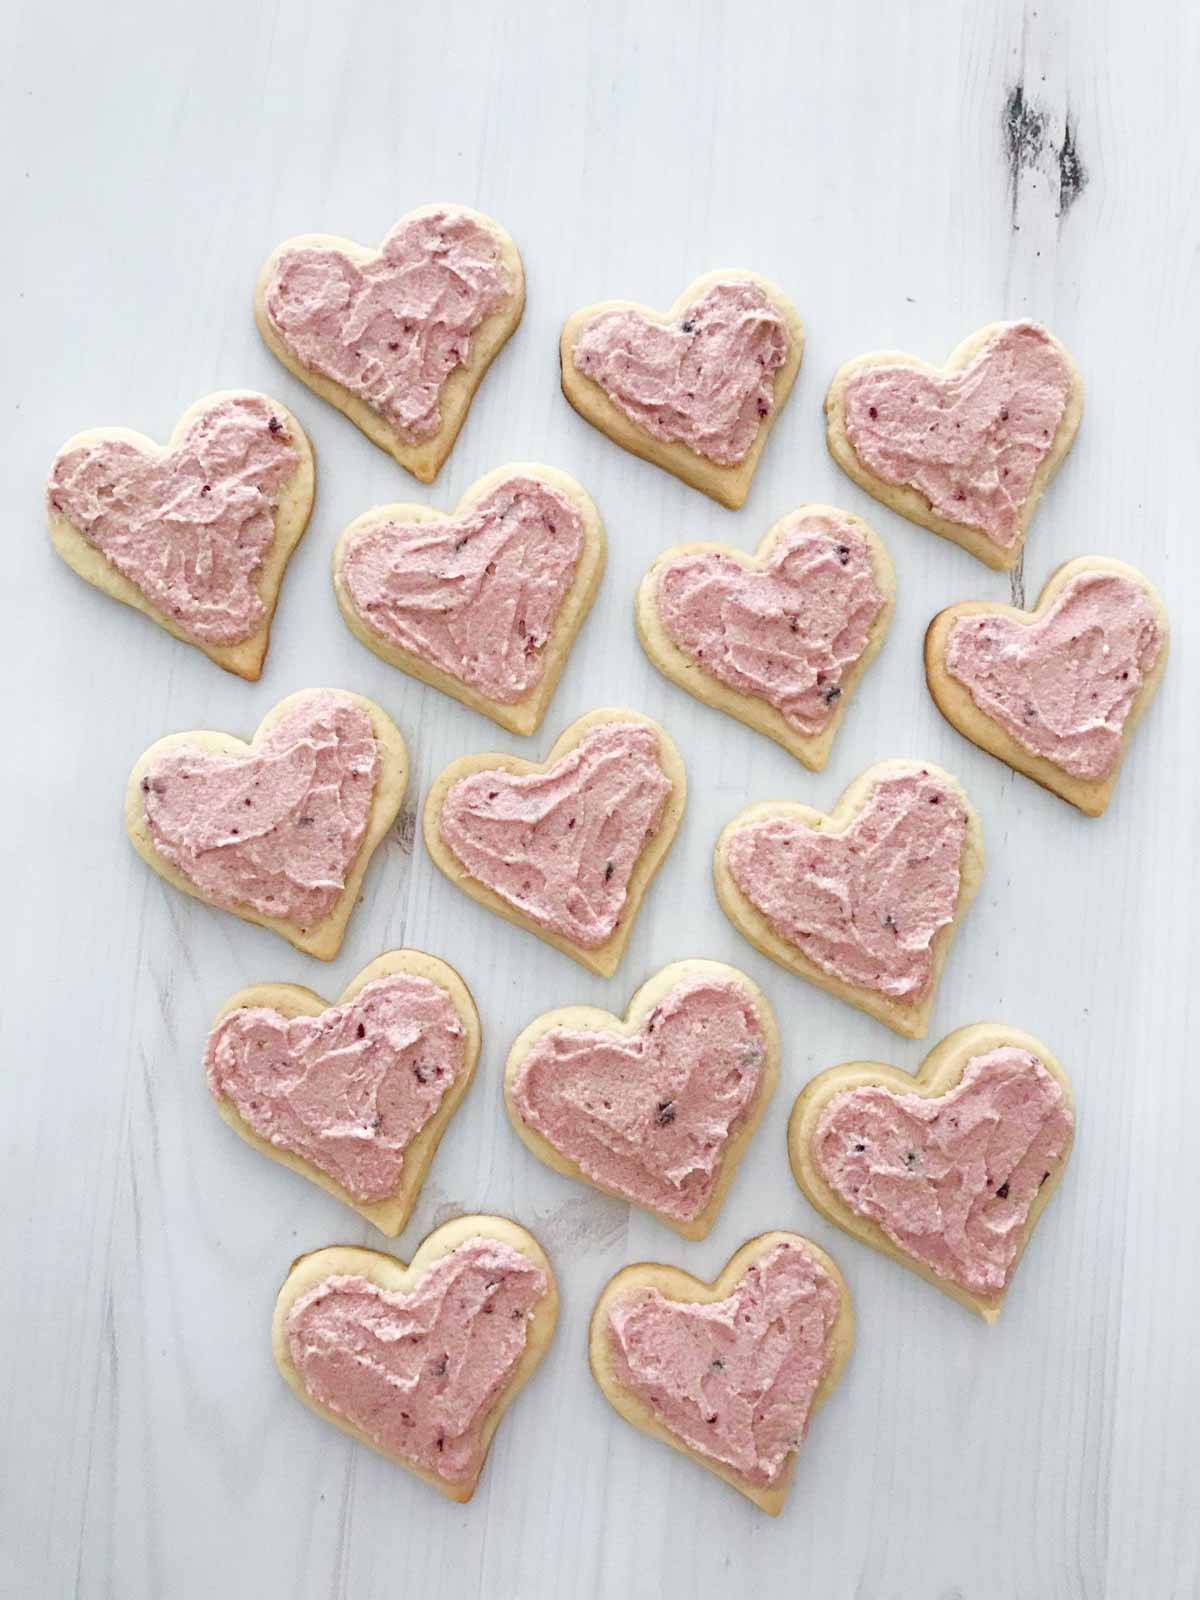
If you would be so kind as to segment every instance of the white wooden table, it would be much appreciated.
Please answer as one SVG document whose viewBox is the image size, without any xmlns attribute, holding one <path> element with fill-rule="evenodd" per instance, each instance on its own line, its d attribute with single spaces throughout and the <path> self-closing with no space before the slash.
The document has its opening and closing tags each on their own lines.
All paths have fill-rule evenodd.
<svg viewBox="0 0 1200 1600">
<path fill-rule="evenodd" d="M 0 63 L 7 617 L 0 1203 L 0 1595 L 8 1597 L 442 1597 L 808 1595 L 824 1600 L 1166 1600 L 1200 1583 L 1196 1069 L 1188 1048 L 1195 979 L 1197 717 L 1198 10 L 1163 0 L 881 5 L 706 4 L 339 5 L 226 0 L 190 7 L 66 0 L 11 13 Z M 559 1271 L 564 1316 L 544 1367 L 503 1424 L 475 1501 L 459 1509 L 304 1412 L 275 1376 L 267 1339 L 273 1295 L 293 1255 L 333 1241 L 384 1242 L 346 1209 L 241 1145 L 212 1111 L 199 1063 L 207 1022 L 224 996 L 251 979 L 299 980 L 332 995 L 377 952 L 407 942 L 450 959 L 472 984 L 485 1026 L 485 1056 L 398 1252 L 459 1209 L 507 1212 L 538 1234 Z M 825 806 L 871 760 L 910 754 L 958 773 L 983 815 L 989 858 L 985 884 L 952 953 L 928 1042 L 964 1022 L 1000 1017 L 1045 1037 L 1075 1077 L 1081 1118 L 1077 1151 L 995 1330 L 818 1220 L 788 1176 L 783 1131 L 793 1096 L 816 1069 L 859 1055 L 916 1067 L 924 1052 L 758 958 L 717 910 L 708 861 L 719 826 L 750 799 L 793 796 Z M 933 611 L 963 597 L 1008 598 L 1009 580 L 874 505 L 826 457 L 819 408 L 828 376 L 850 354 L 889 345 L 937 359 L 983 321 L 1026 312 L 1048 321 L 1077 356 L 1089 387 L 1080 441 L 1037 517 L 1024 571 L 1031 599 L 1060 560 L 1091 551 L 1128 558 L 1157 582 L 1174 614 L 1174 659 L 1106 818 L 1089 822 L 966 743 L 937 716 L 922 681 L 920 638 Z M 715 1232 L 699 1246 L 539 1166 L 502 1116 L 498 1078 L 508 1043 L 534 1013 L 576 999 L 618 1008 L 659 965 L 692 954 L 743 965 L 777 1005 L 786 1038 L 783 1080 Z M 162 437 L 196 396 L 234 384 L 267 388 L 294 406 L 319 450 L 318 507 L 286 580 L 264 678 L 247 686 L 79 582 L 52 554 L 42 531 L 42 479 L 56 447 L 79 427 L 118 422 Z M 161 733 L 205 725 L 246 733 L 284 693 L 326 683 L 372 694 L 401 724 L 414 760 L 406 826 L 381 850 L 333 967 L 172 891 L 137 861 L 121 830 L 121 790 L 131 761 Z M 609 527 L 610 567 L 542 732 L 528 747 L 368 655 L 340 624 L 327 573 L 335 533 L 372 503 L 414 497 L 447 507 L 485 469 L 521 457 L 561 465 L 593 492 Z M 859 1344 L 840 1390 L 814 1423 L 784 1516 L 771 1523 L 715 1479 L 624 1425 L 589 1379 L 583 1337 L 594 1295 L 620 1264 L 650 1256 L 711 1276 L 743 1239 L 770 1226 L 804 1230 L 838 1256 L 857 1302 Z M 424 491 L 273 363 L 251 325 L 250 291 L 261 257 L 284 235 L 319 228 L 373 242 L 411 206 L 440 198 L 477 205 L 504 220 L 524 251 L 530 290 L 525 321 L 486 381 L 441 481 Z M 495 747 L 541 753 L 566 722 L 598 703 L 628 703 L 663 721 L 690 768 L 689 813 L 616 978 L 604 983 L 454 892 L 413 841 L 412 820 L 432 777 L 456 754 Z M 665 683 L 635 644 L 631 597 L 653 555 L 685 537 L 753 546 L 776 516 L 809 498 L 863 513 L 886 538 L 899 572 L 896 620 L 821 776 Z M 715 265 L 750 265 L 787 286 L 809 327 L 805 364 L 743 512 L 731 514 L 612 446 L 571 413 L 558 392 L 556 335 L 566 312 L 612 294 L 666 305 L 690 278 Z"/>
</svg>

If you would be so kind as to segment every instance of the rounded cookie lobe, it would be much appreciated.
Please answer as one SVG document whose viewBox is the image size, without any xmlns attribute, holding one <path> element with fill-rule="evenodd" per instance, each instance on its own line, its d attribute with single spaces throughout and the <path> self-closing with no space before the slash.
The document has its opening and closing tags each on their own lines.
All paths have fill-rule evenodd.
<svg viewBox="0 0 1200 1600">
<path fill-rule="evenodd" d="M 1075 1119 L 1064 1087 L 1029 1050 L 1004 1045 L 970 1058 L 957 1085 L 941 1096 L 896 1092 L 872 1083 L 832 1095 L 813 1131 L 809 1152 L 817 1172 L 851 1211 L 876 1223 L 899 1250 L 974 1296 L 989 1297 L 1003 1294 L 1024 1243 L 1030 1212 L 1039 1191 L 1070 1144 Z"/>
<path fill-rule="evenodd" d="M 268 1006 L 242 1007 L 223 1016 L 210 1033 L 205 1052 L 206 1075 L 213 1097 L 229 1101 L 253 1132 L 276 1147 L 303 1158 L 338 1183 L 360 1205 L 385 1200 L 397 1192 L 409 1144 L 434 1115 L 466 1065 L 466 1037 L 462 1022 L 446 991 L 426 977 L 399 971 L 369 982 L 352 1000 L 315 1015 L 287 1016 Z"/>
<path fill-rule="evenodd" d="M 190 880 L 205 899 L 228 910 L 242 907 L 307 928 L 328 914 L 338 901 L 367 829 L 381 765 L 370 715 L 352 697 L 323 689 L 302 697 L 246 756 L 219 755 L 187 744 L 169 746 L 154 758 L 141 777 L 142 809 L 148 835 L 156 853 Z"/>
<path fill-rule="evenodd" d="M 265 288 L 265 313 L 275 333 L 296 361 L 308 370 L 334 382 L 368 405 L 402 441 L 412 445 L 435 437 L 442 425 L 440 405 L 445 379 L 471 359 L 473 335 L 488 316 L 500 310 L 517 291 L 495 233 L 475 214 L 439 207 L 401 220 L 372 258 L 360 261 L 330 245 L 302 244 L 278 253 Z"/>
<path fill-rule="evenodd" d="M 503 1240 L 474 1236 L 434 1261 L 410 1290 L 385 1290 L 364 1276 L 338 1275 L 325 1278 L 293 1303 L 283 1323 L 287 1352 L 305 1395 L 363 1432 L 378 1448 L 449 1484 L 469 1482 L 479 1473 L 485 1452 L 484 1431 L 488 1416 L 513 1379 L 526 1348 L 529 1319 L 551 1285 L 537 1263 Z"/>
<path fill-rule="evenodd" d="M 834 1279 L 798 1242 L 783 1241 L 755 1261 L 730 1295 L 719 1301 L 677 1301 L 654 1287 L 636 1288 L 609 1303 L 605 1327 L 615 1382 L 642 1401 L 661 1425 L 697 1453 L 727 1467 L 751 1486 L 770 1487 L 780 1483 L 790 1455 L 803 1443 L 816 1393 L 832 1365 L 834 1332 L 842 1305 L 841 1289 Z"/>
<path fill-rule="evenodd" d="M 53 462 L 47 488 L 47 512 L 65 518 L 147 601 L 192 639 L 206 645 L 235 645 L 248 639 L 262 624 L 267 609 L 255 583 L 276 537 L 275 517 L 282 495 L 302 463 L 287 420 L 267 396 L 243 392 L 220 397 L 197 412 L 183 437 L 167 451 L 149 452 L 126 439 L 97 437 L 63 449 Z"/>
<path fill-rule="evenodd" d="M 785 815 L 749 821 L 733 830 L 726 847 L 727 866 L 735 885 L 778 935 L 824 971 L 845 982 L 903 1002 L 919 1002 L 932 982 L 934 938 L 955 917 L 968 820 L 959 793 L 931 771 L 915 770 L 882 776 L 851 823 L 841 832 L 813 828 Z"/>
<path fill-rule="evenodd" d="M 886 602 L 875 574 L 868 542 L 853 521 L 800 515 L 774 543 L 763 571 L 752 570 L 716 551 L 683 553 L 662 568 L 657 581 L 656 608 L 664 630 L 673 643 L 722 684 L 761 699 L 778 710 L 792 728 L 803 734 L 818 734 L 829 724 L 842 693 L 842 678 L 866 650 L 872 628 Z"/>
<path fill-rule="evenodd" d="M 746 1120 L 761 1093 L 767 1047 L 757 1009 L 747 990 L 727 978 L 689 978 L 674 986 L 653 1009 L 644 1027 L 632 1035 L 562 1026 L 543 1033 L 524 1057 L 510 1085 L 510 1102 L 525 1123 L 599 1186 L 669 1218 L 693 1221 L 711 1201 L 731 1133 Z"/>
<path fill-rule="evenodd" d="M 1041 325 L 1022 320 L 1001 327 L 963 368 L 942 373 L 904 365 L 868 365 L 852 373 L 845 388 L 844 423 L 846 437 L 863 467 L 884 483 L 919 490 L 938 517 L 978 531 L 999 548 L 1011 548 L 1020 537 L 1022 512 L 1034 486 L 1035 474 L 1053 447 L 1076 382 L 1071 360 Z"/>
<path fill-rule="evenodd" d="M 673 787 L 661 764 L 658 731 L 642 723 L 599 723 L 546 771 L 515 774 L 498 769 L 478 771 L 456 781 L 447 791 L 437 823 L 441 840 L 469 875 L 537 924 L 589 950 L 603 944 L 615 931 L 626 903 L 629 880 L 646 843 L 656 830 Z"/>
<path fill-rule="evenodd" d="M 1108 778 L 1120 760 L 1125 723 L 1141 686 L 1156 665 L 1164 641 L 1157 608 L 1143 586 L 1119 572 L 1100 570 L 1080 573 L 1067 584 L 1046 614 L 1027 624 L 1000 614 L 977 612 L 959 617 L 950 630 L 945 646 L 944 669 L 967 689 L 975 706 L 1029 752 L 1045 758 L 1072 777 L 1094 782 Z"/>
<path fill-rule="evenodd" d="M 518 474 L 496 486 L 463 517 L 404 523 L 384 520 L 348 534 L 340 568 L 342 584 L 358 616 L 382 640 L 431 664 L 499 703 L 514 704 L 540 683 L 545 670 L 545 648 L 575 575 L 583 548 L 583 522 L 578 506 L 551 484 Z"/>
<path fill-rule="evenodd" d="M 635 308 L 609 309 L 588 320 L 575 339 L 571 358 L 577 371 L 598 385 L 611 401 L 641 429 L 665 443 L 680 443 L 720 466 L 736 466 L 744 460 L 774 405 L 774 374 L 786 363 L 792 344 L 787 323 L 768 294 L 756 282 L 732 280 L 712 285 L 670 323 L 654 320 Z"/>
</svg>

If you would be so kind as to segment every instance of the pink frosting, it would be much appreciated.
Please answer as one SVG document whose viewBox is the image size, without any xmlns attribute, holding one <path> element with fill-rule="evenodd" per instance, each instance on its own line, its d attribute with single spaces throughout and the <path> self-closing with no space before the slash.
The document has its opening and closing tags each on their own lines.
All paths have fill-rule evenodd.
<svg viewBox="0 0 1200 1600">
<path fill-rule="evenodd" d="M 925 372 L 907 365 L 868 367 L 851 376 L 845 391 L 845 433 L 862 464 L 885 483 L 913 487 L 926 497 L 935 513 L 953 522 L 979 530 L 1000 547 L 1011 547 L 1020 532 L 1020 519 L 1038 468 L 1052 447 L 1072 390 L 1073 374 L 1069 362 L 1044 328 L 1030 321 L 1011 323 L 993 336 L 964 368 L 945 374 Z"/>
<path fill-rule="evenodd" d="M 1029 1212 L 1038 1191 L 1070 1144 L 1074 1117 L 1063 1087 L 1032 1053 L 1007 1045 L 970 1059 L 957 1087 L 937 1098 L 895 1093 L 881 1086 L 865 1086 L 833 1096 L 823 1112 L 812 1140 L 812 1157 L 823 1178 L 855 1213 L 876 1222 L 900 1250 L 967 1290 L 985 1297 L 1005 1290 L 1024 1240 Z"/>
<path fill-rule="evenodd" d="M 977 707 L 1026 749 L 1049 760 L 1073 777 L 1098 781 L 1110 775 L 1121 755 L 1123 727 L 1142 683 L 1157 661 L 1162 643 L 1162 631 L 1154 605 L 1142 585 L 1116 572 L 1098 570 L 1079 574 L 1069 582 L 1045 616 L 1027 625 L 1000 614 L 977 613 L 960 618 L 949 631 L 945 654 L 946 671 L 966 686 Z"/>
<path fill-rule="evenodd" d="M 348 696 L 332 691 L 314 691 L 292 707 L 247 756 L 218 755 L 187 744 L 167 749 L 154 759 L 141 779 L 144 820 L 155 849 L 212 903 L 230 909 L 246 907 L 308 928 L 330 912 L 337 901 L 366 832 L 379 771 L 379 755 L 369 714 Z"/>
<path fill-rule="evenodd" d="M 497 485 L 463 517 L 405 524 L 389 521 L 362 530 L 347 542 L 342 572 L 345 587 L 362 621 L 385 641 L 422 659 L 503 704 L 513 704 L 541 681 L 545 665 L 544 649 L 571 584 L 583 546 L 582 519 L 576 504 L 541 480 L 516 475 Z"/>
<path fill-rule="evenodd" d="M 235 644 L 248 638 L 262 622 L 266 609 L 254 583 L 275 537 L 275 514 L 284 490 L 300 464 L 288 427 L 262 395 L 240 395 L 219 400 L 195 416 L 181 442 L 165 454 L 150 454 L 128 442 L 106 438 L 62 451 L 53 462 L 47 490 L 48 511 L 67 519 L 146 599 L 195 639 L 214 645 Z"/>
<path fill-rule="evenodd" d="M 585 948 L 599 947 L 615 930 L 626 902 L 629 878 L 648 840 L 656 830 L 672 786 L 661 766 L 658 732 L 643 724 L 616 722 L 598 725 L 546 771 L 518 775 L 499 770 L 484 770 L 458 780 L 447 792 L 440 818 L 441 839 L 471 876 L 537 923 Z"/>
<path fill-rule="evenodd" d="M 787 324 L 768 295 L 754 282 L 734 281 L 713 285 L 671 324 L 658 323 L 633 308 L 602 312 L 583 325 L 571 354 L 577 370 L 602 388 L 612 402 L 644 430 L 661 441 L 678 442 L 721 466 L 735 466 L 745 458 L 774 403 L 774 373 L 786 363 L 792 345 Z"/>
<path fill-rule="evenodd" d="M 841 1309 L 840 1291 L 831 1276 L 798 1241 L 781 1243 L 750 1267 L 730 1297 L 713 1303 L 677 1302 L 653 1288 L 640 1289 L 616 1301 L 609 1310 L 608 1331 L 614 1373 L 619 1383 L 651 1408 L 657 1420 L 694 1450 L 730 1468 L 752 1485 L 771 1486 L 780 1480 L 789 1456 L 803 1443 L 815 1395 L 832 1362 L 831 1335 Z"/>
<path fill-rule="evenodd" d="M 286 1320 L 287 1347 L 293 1366 L 308 1396 L 354 1425 L 381 1449 L 453 1484 L 476 1477 L 484 1458 L 483 1430 L 490 1412 L 511 1381 L 526 1346 L 529 1317 L 549 1288 L 546 1275 L 533 1261 L 502 1240 L 471 1238 L 434 1262 L 409 1292 L 386 1291 L 363 1276 L 330 1276 L 296 1301 Z"/>
<path fill-rule="evenodd" d="M 211 1031 L 205 1051 L 206 1076 L 213 1096 L 230 1101 L 244 1121 L 264 1140 L 315 1165 L 363 1205 L 395 1195 L 409 1145 L 439 1108 L 446 1092 L 465 1067 L 465 1032 L 447 992 L 425 977 L 399 972 L 372 981 L 351 1001 L 313 1016 L 288 1017 L 269 1007 L 252 1006 L 229 1013 Z"/>
<path fill-rule="evenodd" d="M 692 1221 L 712 1197 L 729 1135 L 745 1120 L 759 1093 L 766 1049 L 756 1008 L 743 987 L 725 978 L 698 977 L 683 980 L 668 992 L 636 1035 L 557 1028 L 543 1035 L 526 1056 L 512 1084 L 511 1098 L 522 1120 L 601 1186 L 669 1217 Z"/>
<path fill-rule="evenodd" d="M 664 629 L 679 649 L 699 662 L 705 671 L 739 692 L 759 698 L 776 708 L 792 727 L 808 735 L 825 729 L 842 694 L 842 679 L 866 649 L 871 628 L 884 605 L 866 539 L 848 519 L 799 514 L 773 546 L 763 571 L 750 570 L 718 551 L 681 555 L 663 568 L 657 582 L 656 605 Z"/>
<path fill-rule="evenodd" d="M 813 828 L 787 816 L 777 816 L 747 823 L 730 836 L 726 860 L 735 883 L 777 934 L 828 973 L 844 981 L 907 1002 L 917 1002 L 927 990 L 932 975 L 932 945 L 937 932 L 952 920 L 956 907 L 967 822 L 960 796 L 941 778 L 923 771 L 889 774 L 878 781 L 853 821 L 840 833 Z"/>
<path fill-rule="evenodd" d="M 440 210 L 403 221 L 386 237 L 377 255 L 362 263 L 330 246 L 297 246 L 278 255 L 265 294 L 267 317 L 288 350 L 306 369 L 334 381 L 370 406 L 401 439 L 413 444 L 436 435 L 441 425 L 440 399 L 447 376 L 470 360 L 472 335 L 513 295 L 515 287 L 495 233 L 472 216 Z"/>
</svg>

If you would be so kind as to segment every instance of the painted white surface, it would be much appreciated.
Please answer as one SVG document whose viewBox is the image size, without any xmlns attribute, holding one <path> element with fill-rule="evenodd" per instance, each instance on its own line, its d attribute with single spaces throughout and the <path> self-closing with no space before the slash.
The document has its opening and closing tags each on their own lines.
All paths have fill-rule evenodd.
<svg viewBox="0 0 1200 1600">
<path fill-rule="evenodd" d="M 644 1596 L 751 1592 L 871 1600 L 1159 1600 L 1196 1593 L 1200 1159 L 1187 1035 L 1195 990 L 1197 450 L 1197 9 L 1167 4 L 765 4 L 281 5 L 240 0 L 191 7 L 63 4 L 13 9 L 0 58 L 5 446 L 0 458 L 7 537 L 5 865 L 0 1153 L 4 1309 L 0 1319 L 0 1594 L 13 1597 Z M 503 1424 L 475 1502 L 458 1509 L 309 1416 L 278 1382 L 266 1338 L 273 1296 L 293 1254 L 333 1241 L 384 1242 L 348 1211 L 239 1143 L 209 1106 L 198 1060 L 209 1017 L 228 993 L 251 979 L 296 979 L 334 995 L 373 955 L 407 941 L 453 961 L 474 988 L 486 1029 L 482 1070 L 436 1161 L 401 1253 L 459 1207 L 511 1213 L 539 1234 L 559 1271 L 564 1317 L 546 1364 Z M 965 1021 L 1001 1017 L 1044 1036 L 1075 1077 L 1081 1118 L 1077 1151 L 995 1330 L 816 1219 L 787 1174 L 783 1131 L 793 1096 L 816 1069 L 859 1055 L 916 1067 L 923 1051 L 784 974 L 743 945 L 714 904 L 707 859 L 720 825 L 748 800 L 791 795 L 823 805 L 873 759 L 922 755 L 960 774 L 985 821 L 989 871 L 947 968 L 929 1042 Z M 616 978 L 604 983 L 471 903 L 397 840 L 380 850 L 339 960 L 328 968 L 167 888 L 125 842 L 119 804 L 127 767 L 161 733 L 203 725 L 246 733 L 288 691 L 340 684 L 379 698 L 411 742 L 414 807 L 449 758 L 487 747 L 542 752 L 565 722 L 600 702 L 626 702 L 663 720 L 690 767 L 690 811 Z M 1008 597 L 1008 580 L 878 507 L 839 474 L 824 451 L 819 403 L 838 361 L 886 345 L 938 359 L 982 321 L 1026 311 L 1047 320 L 1075 352 L 1090 387 L 1082 434 L 1036 521 L 1026 557 L 1031 598 L 1059 561 L 1092 550 L 1128 559 L 1153 577 L 1174 613 L 1174 659 L 1105 819 L 1090 822 L 970 746 L 942 722 L 924 690 L 919 641 L 933 611 L 962 597 Z M 782 1082 L 715 1233 L 697 1246 L 536 1164 L 501 1115 L 499 1072 L 510 1039 L 539 1010 L 576 1000 L 617 1007 L 659 965 L 689 954 L 733 960 L 759 979 L 778 1009 L 787 1041 Z M 120 422 L 163 438 L 194 397 L 230 384 L 263 387 L 292 403 L 319 451 L 318 508 L 286 580 L 264 679 L 246 686 L 84 585 L 54 558 L 41 531 L 42 477 L 59 442 L 82 426 Z M 563 466 L 592 491 L 609 526 L 610 568 L 541 734 L 528 747 L 367 654 L 340 624 L 326 570 L 336 532 L 360 510 L 398 496 L 448 506 L 484 470 L 520 457 Z M 588 1377 L 583 1336 L 594 1295 L 620 1264 L 655 1256 L 710 1276 L 747 1235 L 775 1225 L 806 1231 L 838 1256 L 857 1300 L 859 1344 L 840 1390 L 815 1423 L 778 1522 L 620 1421 Z M 373 242 L 410 206 L 445 197 L 501 217 L 523 248 L 530 288 L 526 321 L 487 379 L 441 481 L 423 490 L 272 362 L 251 326 L 250 290 L 261 257 L 284 235 L 321 228 Z M 661 680 L 635 644 L 631 597 L 653 555 L 685 537 L 753 546 L 775 517 L 806 498 L 845 504 L 880 529 L 899 568 L 896 622 L 820 777 Z M 809 326 L 806 361 L 743 512 L 732 515 L 612 446 L 571 413 L 557 390 L 556 333 L 570 309 L 615 294 L 662 304 L 713 265 L 751 265 L 788 287 Z M 1045 150 L 1012 182 L 1001 114 L 1015 84 L 1046 114 Z M 1058 157 L 1068 110 L 1088 186 L 1060 217 Z"/>
</svg>

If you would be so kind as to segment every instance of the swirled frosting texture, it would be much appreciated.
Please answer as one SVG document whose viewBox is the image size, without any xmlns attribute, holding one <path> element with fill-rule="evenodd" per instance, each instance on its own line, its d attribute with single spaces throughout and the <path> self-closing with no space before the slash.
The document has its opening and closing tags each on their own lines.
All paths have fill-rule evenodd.
<svg viewBox="0 0 1200 1600">
<path fill-rule="evenodd" d="M 399 1187 L 407 1148 L 436 1112 L 465 1065 L 465 1031 L 446 990 L 421 975 L 396 972 L 368 983 L 353 1000 L 315 1015 L 289 1017 L 262 1005 L 227 1013 L 211 1031 L 204 1054 L 207 1079 L 213 1096 L 229 1101 L 253 1132 L 274 1146 L 306 1160 L 337 1182 L 358 1204 L 388 1199 Z"/>
<path fill-rule="evenodd" d="M 406 524 L 388 521 L 363 528 L 347 540 L 341 567 L 343 587 L 362 622 L 384 641 L 425 661 L 498 702 L 512 704 L 536 688 L 545 670 L 545 648 L 574 577 L 583 546 L 583 522 L 577 505 L 543 481 L 516 475 L 493 488 L 465 516 Z"/>
<path fill-rule="evenodd" d="M 835 714 L 846 672 L 861 658 L 885 601 L 875 574 L 868 542 L 851 520 L 800 514 L 774 543 L 761 571 L 748 567 L 717 550 L 683 554 L 662 568 L 657 584 L 656 609 L 667 636 L 705 671 L 735 691 L 761 699 L 780 712 L 791 727 L 804 734 L 820 734 Z"/>
<path fill-rule="evenodd" d="M 511 1085 L 511 1100 L 521 1118 L 593 1181 L 632 1201 L 674 1219 L 690 1221 L 700 1214 L 711 1199 L 730 1134 L 748 1116 L 761 1087 L 766 1047 L 757 1010 L 746 990 L 727 978 L 699 977 L 683 980 L 665 995 L 638 1031 L 630 1034 L 558 1027 L 544 1034 L 526 1055 Z"/>
<path fill-rule="evenodd" d="M 1001 548 L 1011 547 L 1019 535 L 1021 516 L 1037 471 L 1051 449 L 1072 392 L 1073 372 L 1061 349 L 1042 326 L 1028 321 L 1009 324 L 992 337 L 965 367 L 945 374 L 904 365 L 867 367 L 851 376 L 845 390 L 845 434 L 862 464 L 883 482 L 917 489 L 941 518 L 979 530 Z"/>
<path fill-rule="evenodd" d="M 48 512 L 63 517 L 159 610 L 191 637 L 208 645 L 239 644 L 252 634 L 267 614 L 255 581 L 275 539 L 275 516 L 283 493 L 301 464 L 287 424 L 264 395 L 246 394 L 222 398 L 196 415 L 180 442 L 164 453 L 150 454 L 132 443 L 114 439 L 98 440 L 61 451 L 52 465 L 47 491 Z"/>
<path fill-rule="evenodd" d="M 857 815 L 841 833 L 814 828 L 785 815 L 744 823 L 728 840 L 726 858 L 733 881 L 779 936 L 824 970 L 843 981 L 906 1002 L 919 1002 L 931 982 L 933 940 L 955 915 L 967 821 L 961 797 L 944 779 L 924 770 L 885 775 L 875 784 Z"/>
<path fill-rule="evenodd" d="M 680 316 L 670 323 L 659 322 L 632 308 L 600 312 L 583 326 L 574 343 L 572 359 L 577 370 L 602 388 L 610 400 L 639 427 L 661 441 L 682 444 L 720 466 L 735 466 L 743 461 L 774 404 L 774 374 L 788 359 L 792 342 L 787 324 L 769 295 L 755 282 L 730 280 L 710 287 Z"/>
<path fill-rule="evenodd" d="M 319 690 L 298 701 L 245 756 L 218 755 L 183 743 L 158 754 L 141 779 L 143 818 L 156 852 L 194 884 L 206 900 L 230 910 L 244 907 L 309 928 L 334 908 L 366 832 L 381 763 L 369 714 L 350 696 Z"/>
<path fill-rule="evenodd" d="M 658 1421 L 697 1452 L 727 1466 L 752 1485 L 772 1486 L 780 1479 L 790 1454 L 804 1441 L 814 1397 L 832 1361 L 832 1336 L 841 1305 L 837 1283 L 798 1242 L 782 1242 L 749 1268 L 730 1297 L 711 1303 L 674 1301 L 653 1287 L 637 1290 L 615 1302 L 609 1310 L 608 1335 L 616 1381 L 649 1406 Z"/>
<path fill-rule="evenodd" d="M 315 1401 L 352 1423 L 381 1449 L 453 1484 L 476 1476 L 484 1457 L 483 1429 L 491 1410 L 509 1385 L 526 1347 L 529 1317 L 549 1288 L 545 1273 L 533 1261 L 505 1242 L 482 1237 L 469 1240 L 435 1261 L 409 1291 L 388 1291 L 361 1276 L 331 1276 L 295 1302 L 286 1320 L 287 1352 L 304 1389 Z"/>
<path fill-rule="evenodd" d="M 1071 776 L 1086 780 L 1103 780 L 1120 760 L 1124 726 L 1136 696 L 1157 661 L 1162 645 L 1162 629 L 1155 606 L 1143 586 L 1122 574 L 1100 569 L 1073 577 L 1044 616 L 1027 625 L 1001 614 L 977 613 L 961 617 L 948 632 L 945 654 L 946 671 L 965 686 L 978 709 L 1031 753 L 1046 758 Z"/>
<path fill-rule="evenodd" d="M 630 876 L 650 836 L 655 833 L 672 786 L 661 765 L 658 731 L 642 723 L 599 723 L 546 771 L 514 774 L 496 768 L 474 773 L 453 784 L 446 794 L 439 821 L 441 839 L 471 876 L 535 922 L 585 948 L 598 947 L 614 932 L 626 901 Z"/>
<path fill-rule="evenodd" d="M 515 288 L 496 235 L 475 216 L 441 209 L 401 221 L 371 258 L 360 261 L 331 246 L 301 245 L 279 253 L 265 291 L 266 316 L 291 355 L 309 371 L 335 382 L 364 402 L 405 442 L 416 444 L 435 435 L 441 426 L 440 401 L 444 382 L 455 369 L 470 362 L 472 338 L 486 317 L 501 309 Z"/>
<path fill-rule="evenodd" d="M 1008 1045 L 971 1058 L 957 1087 L 938 1097 L 895 1093 L 881 1086 L 863 1086 L 834 1096 L 824 1110 L 812 1139 L 812 1156 L 818 1171 L 853 1212 L 877 1223 L 898 1249 L 971 1293 L 988 1296 L 1005 1290 L 1025 1237 L 1030 1210 L 1039 1189 L 1070 1145 L 1074 1117 L 1063 1086 L 1032 1053 Z"/>
</svg>

